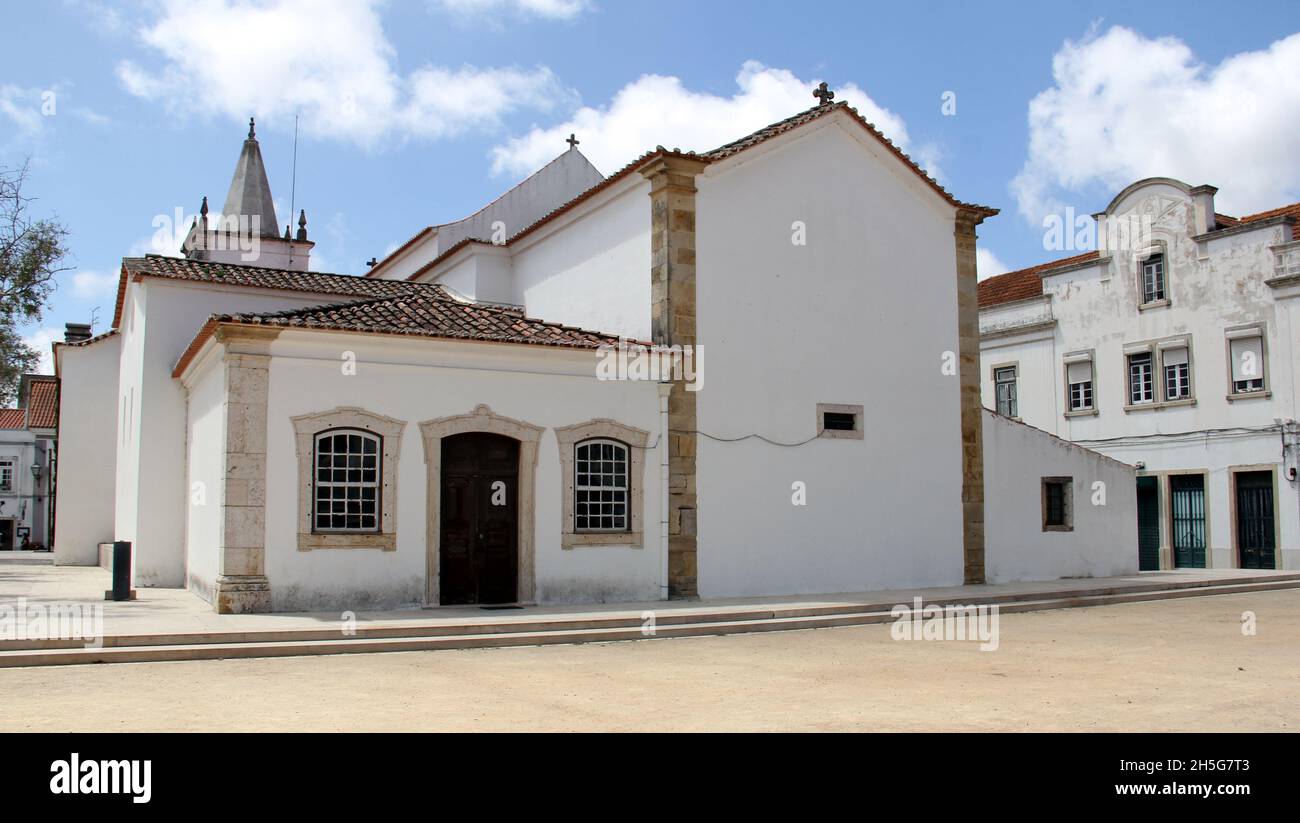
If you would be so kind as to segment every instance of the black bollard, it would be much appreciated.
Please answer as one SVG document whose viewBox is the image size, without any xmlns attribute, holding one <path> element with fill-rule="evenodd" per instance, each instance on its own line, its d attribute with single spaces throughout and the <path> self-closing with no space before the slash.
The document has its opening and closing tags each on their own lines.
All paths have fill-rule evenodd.
<svg viewBox="0 0 1300 823">
<path fill-rule="evenodd" d="M 112 586 L 112 601 L 127 601 L 131 599 L 131 557 L 132 543 L 128 541 L 116 541 L 113 545 Z"/>
</svg>

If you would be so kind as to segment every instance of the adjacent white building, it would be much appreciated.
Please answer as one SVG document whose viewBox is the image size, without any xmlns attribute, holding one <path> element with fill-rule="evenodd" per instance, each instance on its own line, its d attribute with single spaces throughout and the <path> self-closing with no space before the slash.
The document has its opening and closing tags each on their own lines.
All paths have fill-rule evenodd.
<svg viewBox="0 0 1300 823">
<path fill-rule="evenodd" d="M 63 425 L 88 425 L 86 440 L 65 446 L 64 466 L 93 464 L 91 436 L 115 443 L 112 467 L 85 472 L 79 492 L 113 504 L 58 530 L 57 562 L 87 562 L 104 535 L 133 542 L 137 586 L 185 586 L 224 612 L 485 603 L 556 603 L 861 590 L 1135 571 L 1136 503 L 1132 469 L 1022 425 L 1014 428 L 980 409 L 974 227 L 996 210 L 957 201 L 846 105 L 824 103 L 706 154 L 655 149 L 605 178 L 574 147 L 472 217 L 423 230 L 362 277 L 311 272 L 305 223 L 281 236 L 250 227 L 279 226 L 251 128 L 219 224 L 203 216 L 178 257 L 124 259 L 112 331 L 55 351 L 63 381 Z M 636 340 L 672 351 L 679 373 L 642 374 L 647 356 Z M 1119 486 L 1102 505 L 1090 501 L 1096 482 Z M 985 461 L 985 437 L 1000 444 L 996 460 Z M 91 418 L 106 398 L 117 398 L 112 413 Z M 882 405 L 884 386 L 906 386 Z"/>
<path fill-rule="evenodd" d="M 50 544 L 56 462 L 56 413 L 58 402 L 58 384 L 54 379 L 44 375 L 26 374 L 20 378 L 17 408 L 0 409 L 0 552 L 26 548 L 46 549 Z"/>
<path fill-rule="evenodd" d="M 984 403 L 991 409 L 1137 467 L 1141 567 L 1300 568 L 1300 488 L 1298 484 L 1296 355 L 1300 340 L 1300 236 L 1296 232 L 1300 203 L 1237 219 L 1214 212 L 1214 186 L 1192 186 L 1164 177 L 1132 183 L 1096 216 L 1099 237 L 1112 240 L 1101 250 L 986 279 L 980 285 L 981 378 Z"/>
</svg>

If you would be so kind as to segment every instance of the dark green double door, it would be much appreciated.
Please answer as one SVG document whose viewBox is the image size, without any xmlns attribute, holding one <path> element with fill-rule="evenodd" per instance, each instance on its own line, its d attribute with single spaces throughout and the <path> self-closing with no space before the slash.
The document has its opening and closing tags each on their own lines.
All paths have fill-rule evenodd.
<svg viewBox="0 0 1300 823">
<path fill-rule="evenodd" d="M 1205 479 L 1203 475 L 1170 475 L 1171 533 L 1175 568 L 1206 568 L 1206 518 Z"/>
<path fill-rule="evenodd" d="M 1276 537 L 1274 523 L 1273 473 L 1265 471 L 1235 473 L 1236 517 L 1237 542 L 1240 568 L 1249 569 L 1275 569 Z"/>
<path fill-rule="evenodd" d="M 1160 521 L 1159 482 L 1157 477 L 1138 477 L 1137 482 L 1139 560 L 1139 570 L 1158 570 L 1160 566 Z"/>
</svg>

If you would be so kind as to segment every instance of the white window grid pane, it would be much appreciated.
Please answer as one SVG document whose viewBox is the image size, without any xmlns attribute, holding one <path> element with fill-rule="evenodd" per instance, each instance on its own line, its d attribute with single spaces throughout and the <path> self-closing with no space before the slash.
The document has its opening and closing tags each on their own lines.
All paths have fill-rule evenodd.
<svg viewBox="0 0 1300 823">
<path fill-rule="evenodd" d="M 1166 387 L 1166 399 L 1172 400 L 1190 398 L 1190 375 L 1188 363 L 1165 365 Z"/>
<path fill-rule="evenodd" d="M 315 443 L 313 526 L 317 532 L 376 532 L 379 528 L 380 438 L 365 431 L 336 430 L 317 435 Z"/>
<path fill-rule="evenodd" d="M 1070 384 L 1070 403 L 1072 411 L 1092 409 L 1092 381 L 1083 381 Z"/>
<path fill-rule="evenodd" d="M 625 444 L 608 440 L 593 440 L 580 443 L 575 447 L 574 526 L 576 532 L 620 532 L 629 530 L 628 501 L 629 490 L 629 451 Z"/>
<path fill-rule="evenodd" d="M 1151 356 L 1147 354 L 1131 356 L 1129 362 L 1129 372 L 1130 404 L 1150 403 L 1153 399 L 1153 381 Z"/>
<path fill-rule="evenodd" d="M 1164 299 L 1164 269 L 1162 257 L 1156 257 L 1148 260 L 1143 266 L 1143 302 L 1148 303 Z"/>
</svg>

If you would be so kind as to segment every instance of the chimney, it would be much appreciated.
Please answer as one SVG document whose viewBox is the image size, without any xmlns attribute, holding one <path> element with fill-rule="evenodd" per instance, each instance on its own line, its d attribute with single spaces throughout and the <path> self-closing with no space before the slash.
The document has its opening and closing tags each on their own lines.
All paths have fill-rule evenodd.
<svg viewBox="0 0 1300 823">
<path fill-rule="evenodd" d="M 1195 235 L 1201 235 L 1216 229 L 1217 225 L 1215 217 L 1214 197 L 1217 192 L 1217 188 L 1207 185 L 1201 185 L 1190 190 L 1194 212 L 1194 225 Z"/>
<path fill-rule="evenodd" d="M 76 343 L 91 339 L 92 335 L 92 328 L 91 324 L 77 323 L 66 323 L 64 341 L 66 343 Z"/>
</svg>

